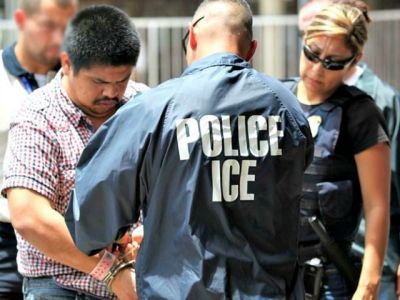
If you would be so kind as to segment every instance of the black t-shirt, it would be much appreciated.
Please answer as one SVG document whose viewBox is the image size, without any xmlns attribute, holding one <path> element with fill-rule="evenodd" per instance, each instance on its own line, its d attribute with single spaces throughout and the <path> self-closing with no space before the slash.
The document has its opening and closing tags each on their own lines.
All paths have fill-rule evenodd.
<svg viewBox="0 0 400 300">
<path fill-rule="evenodd" d="M 351 157 L 377 144 L 385 142 L 389 143 L 389 137 L 386 123 L 382 113 L 371 98 L 368 95 L 361 92 L 355 97 L 351 97 L 349 93 L 349 89 L 357 89 L 354 87 L 350 87 L 343 85 L 328 99 L 336 99 L 339 97 L 350 97 L 342 106 L 343 111 L 341 127 L 335 151 L 336 153 L 347 157 Z M 303 110 L 306 114 L 317 105 L 307 105 L 300 103 Z"/>
</svg>

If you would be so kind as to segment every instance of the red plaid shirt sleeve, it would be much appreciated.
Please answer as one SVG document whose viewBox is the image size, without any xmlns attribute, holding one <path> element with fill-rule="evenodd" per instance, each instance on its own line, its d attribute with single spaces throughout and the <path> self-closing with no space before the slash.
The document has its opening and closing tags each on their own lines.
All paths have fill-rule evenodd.
<svg viewBox="0 0 400 300">
<path fill-rule="evenodd" d="M 6 166 L 4 188 L 13 187 L 20 187 L 32 190 L 42 195 L 47 198 L 52 202 L 56 202 L 57 198 L 56 190 L 58 175 L 58 167 L 55 159 L 57 156 L 58 146 L 51 130 L 48 130 L 46 122 L 40 114 L 34 111 L 30 111 L 31 116 L 17 123 L 11 128 L 9 138 L 6 162 Z M 29 119 L 35 119 L 34 123 Z"/>
</svg>

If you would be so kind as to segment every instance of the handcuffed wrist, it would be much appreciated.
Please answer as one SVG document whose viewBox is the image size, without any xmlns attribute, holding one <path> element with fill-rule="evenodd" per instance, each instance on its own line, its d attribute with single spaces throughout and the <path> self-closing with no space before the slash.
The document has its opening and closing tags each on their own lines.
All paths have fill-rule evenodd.
<svg viewBox="0 0 400 300">
<path fill-rule="evenodd" d="M 111 285 L 114 279 L 119 272 L 127 268 L 133 268 L 131 269 L 135 270 L 135 260 L 131 260 L 127 262 L 126 262 L 123 260 L 121 260 L 111 268 L 102 281 L 105 283 L 108 289 L 108 290 L 112 292 Z"/>
<path fill-rule="evenodd" d="M 89 274 L 100 281 L 104 282 L 108 289 L 111 291 L 111 286 L 112 282 L 118 273 L 123 270 L 127 268 L 135 269 L 135 260 L 125 261 L 124 259 L 120 260 L 114 255 L 106 250 L 102 257 L 94 269 Z"/>
<path fill-rule="evenodd" d="M 118 263 L 118 260 L 116 256 L 111 253 L 107 251 L 105 251 L 102 257 L 98 263 L 95 267 L 89 274 L 98 280 L 103 281 L 106 276 L 113 267 L 114 266 Z"/>
</svg>

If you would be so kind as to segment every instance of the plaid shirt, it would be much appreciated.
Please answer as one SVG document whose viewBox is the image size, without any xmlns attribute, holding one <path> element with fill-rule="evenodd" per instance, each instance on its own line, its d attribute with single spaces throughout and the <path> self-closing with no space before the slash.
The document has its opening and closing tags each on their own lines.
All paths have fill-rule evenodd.
<svg viewBox="0 0 400 300">
<path fill-rule="evenodd" d="M 75 177 L 75 168 L 81 153 L 93 132 L 91 122 L 80 109 L 76 107 L 68 97 L 61 85 L 61 72 L 59 72 L 53 81 L 46 86 L 32 93 L 28 100 L 24 102 L 21 110 L 11 126 L 9 141 L 9 147 L 5 163 L 5 179 L 3 185 L 3 193 L 7 188 L 23 187 L 37 192 L 50 200 L 53 208 L 60 213 L 64 214 L 68 204 L 71 191 L 74 185 Z M 30 277 L 53 276 L 57 283 L 67 288 L 83 291 L 90 294 L 106 298 L 112 298 L 103 283 L 88 275 L 56 262 L 46 256 L 17 234 L 18 246 L 18 254 L 17 258 L 19 271 L 23 276 Z M 127 101 L 130 97 L 147 88 L 144 84 L 129 82 L 123 101 Z"/>
</svg>

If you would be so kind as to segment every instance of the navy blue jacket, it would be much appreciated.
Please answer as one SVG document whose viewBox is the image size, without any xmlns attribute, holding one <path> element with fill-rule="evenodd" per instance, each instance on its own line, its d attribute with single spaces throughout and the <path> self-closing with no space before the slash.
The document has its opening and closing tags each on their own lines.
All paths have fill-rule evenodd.
<svg viewBox="0 0 400 300">
<path fill-rule="evenodd" d="M 297 264 L 297 243 L 299 208 L 302 187 L 303 171 L 312 159 L 313 144 L 307 121 L 303 115 L 295 97 L 279 82 L 254 70 L 247 62 L 236 56 L 226 53 L 212 55 L 195 62 L 181 76 L 142 94 L 125 105 L 97 131 L 83 153 L 78 165 L 76 185 L 70 209 L 73 213 L 74 223 L 69 225 L 78 247 L 87 253 L 94 253 L 114 241 L 122 229 L 137 221 L 142 209 L 144 217 L 144 237 L 136 264 L 137 290 L 140 299 L 288 299 L 293 289 Z"/>
</svg>

